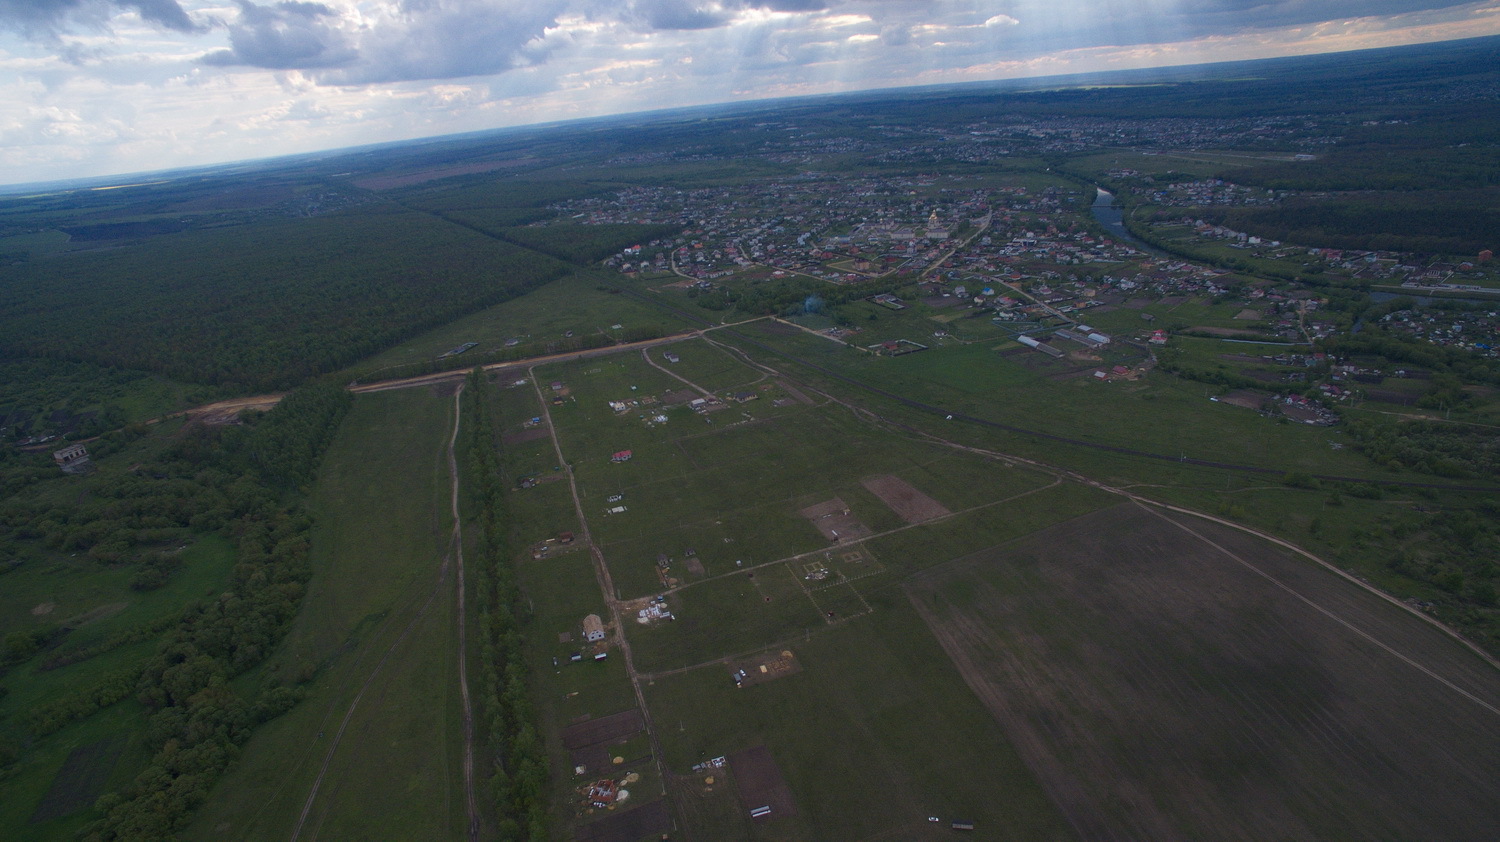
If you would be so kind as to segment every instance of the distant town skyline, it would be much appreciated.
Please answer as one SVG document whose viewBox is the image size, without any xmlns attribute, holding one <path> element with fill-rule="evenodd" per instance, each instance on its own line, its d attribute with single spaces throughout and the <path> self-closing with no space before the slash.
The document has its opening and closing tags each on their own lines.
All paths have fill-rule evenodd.
<svg viewBox="0 0 1500 842">
<path fill-rule="evenodd" d="M 625 0 L 284 0 L 0 0 L 0 183 L 11 184 L 151 171 L 593 116 L 779 97 L 1324 53 L 1500 34 L 1500 1 L 1402 0 L 940 0 Z"/>
</svg>

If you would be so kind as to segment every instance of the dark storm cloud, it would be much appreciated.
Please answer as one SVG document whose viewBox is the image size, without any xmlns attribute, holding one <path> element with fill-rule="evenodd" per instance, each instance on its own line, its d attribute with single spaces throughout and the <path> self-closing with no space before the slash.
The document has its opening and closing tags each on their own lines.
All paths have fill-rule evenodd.
<svg viewBox="0 0 1500 842">
<path fill-rule="evenodd" d="M 100 25 L 114 12 L 120 10 L 134 10 L 145 20 L 165 28 L 183 32 L 202 31 L 175 0 L 0 0 L 0 29 L 9 29 L 29 36 L 54 37 L 76 23 Z"/>
<path fill-rule="evenodd" d="M 283 2 L 262 7 L 247 0 L 239 0 L 240 19 L 229 27 L 231 49 L 212 52 L 201 58 L 204 63 L 217 66 L 241 65 L 271 69 L 306 69 L 339 66 L 354 60 L 358 54 L 342 32 L 330 24 L 337 18 L 337 12 L 323 4 L 306 2 Z"/>
</svg>

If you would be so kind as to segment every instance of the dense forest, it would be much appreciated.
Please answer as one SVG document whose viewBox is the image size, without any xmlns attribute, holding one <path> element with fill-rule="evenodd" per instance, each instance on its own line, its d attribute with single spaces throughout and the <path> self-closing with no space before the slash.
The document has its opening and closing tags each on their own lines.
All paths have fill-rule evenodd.
<svg viewBox="0 0 1500 842">
<path fill-rule="evenodd" d="M 124 366 L 158 372 L 180 380 L 242 390 L 281 389 L 353 362 L 414 334 L 523 293 L 564 274 L 566 265 L 552 258 L 449 224 L 428 214 L 382 205 L 313 219 L 278 220 L 252 226 L 171 234 L 113 250 L 77 253 L 0 268 L 0 353 Z"/>
<path fill-rule="evenodd" d="M 1205 220 L 1272 239 L 1329 248 L 1395 251 L 1474 257 L 1480 252 L 1500 245 L 1500 187 L 1481 190 L 1362 193 L 1331 198 L 1303 198 L 1290 200 L 1275 208 L 1203 208 L 1196 210 Z"/>
</svg>

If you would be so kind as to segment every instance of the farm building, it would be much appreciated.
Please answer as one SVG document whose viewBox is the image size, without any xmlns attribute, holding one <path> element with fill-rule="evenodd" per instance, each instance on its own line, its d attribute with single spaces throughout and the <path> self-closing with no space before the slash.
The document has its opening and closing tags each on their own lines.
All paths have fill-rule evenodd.
<svg viewBox="0 0 1500 842">
<path fill-rule="evenodd" d="M 1041 352 L 1053 357 L 1061 357 L 1065 354 L 1061 350 L 1039 341 L 1029 336 L 1022 335 L 1017 339 L 1022 345 Z"/>
<path fill-rule="evenodd" d="M 615 463 L 620 463 L 628 461 L 632 458 L 632 451 L 628 450 L 624 450 L 612 454 L 611 461 Z"/>
<path fill-rule="evenodd" d="M 597 614 L 590 614 L 585 617 L 583 621 L 583 629 L 586 640 L 590 642 L 597 642 L 605 639 L 605 632 L 602 620 Z"/>
<path fill-rule="evenodd" d="M 1064 328 L 1056 330 L 1054 334 L 1060 338 L 1071 340 L 1090 348 L 1097 348 L 1108 344 L 1111 340 L 1106 335 L 1082 329 L 1074 330 Z"/>
<path fill-rule="evenodd" d="M 64 472 L 73 473 L 82 473 L 90 467 L 90 458 L 86 448 L 83 444 L 73 444 L 54 452 L 54 461 Z"/>
</svg>

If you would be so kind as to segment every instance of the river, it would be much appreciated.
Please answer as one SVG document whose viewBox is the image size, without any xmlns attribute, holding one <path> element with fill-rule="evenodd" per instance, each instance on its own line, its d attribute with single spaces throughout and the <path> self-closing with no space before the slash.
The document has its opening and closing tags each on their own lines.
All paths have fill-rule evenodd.
<svg viewBox="0 0 1500 842">
<path fill-rule="evenodd" d="M 1152 254 L 1165 255 L 1165 253 L 1134 236 L 1123 223 L 1123 209 L 1115 203 L 1115 195 L 1104 189 L 1096 186 L 1097 194 L 1091 209 L 1092 215 L 1111 234 L 1137 248 Z"/>
</svg>

